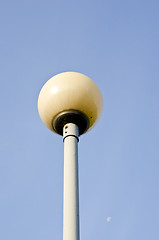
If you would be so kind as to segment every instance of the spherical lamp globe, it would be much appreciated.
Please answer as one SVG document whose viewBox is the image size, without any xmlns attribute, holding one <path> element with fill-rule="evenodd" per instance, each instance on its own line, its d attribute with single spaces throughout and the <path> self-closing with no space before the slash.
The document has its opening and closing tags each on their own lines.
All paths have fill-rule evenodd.
<svg viewBox="0 0 159 240">
<path fill-rule="evenodd" d="M 63 129 L 64 125 L 68 123 L 72 123 L 76 124 L 79 128 L 79 133 L 80 135 L 84 133 L 93 127 L 101 115 L 103 106 L 103 102 L 101 92 L 97 86 L 90 78 L 83 74 L 75 72 L 64 72 L 56 75 L 46 82 L 42 88 L 39 95 L 38 102 L 38 109 L 40 117 L 44 124 L 52 131 L 61 135 L 63 134 Z"/>
</svg>

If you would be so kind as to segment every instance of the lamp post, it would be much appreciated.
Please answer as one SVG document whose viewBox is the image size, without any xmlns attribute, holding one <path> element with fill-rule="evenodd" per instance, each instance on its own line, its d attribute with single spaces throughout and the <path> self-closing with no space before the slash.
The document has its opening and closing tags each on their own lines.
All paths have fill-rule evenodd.
<svg viewBox="0 0 159 240">
<path fill-rule="evenodd" d="M 64 148 L 64 188 L 63 211 L 63 240 L 80 240 L 79 231 L 79 199 L 78 176 L 78 146 L 79 136 L 83 134 L 93 127 L 96 122 L 99 118 L 102 112 L 102 108 L 103 104 L 101 92 L 95 83 L 88 77 L 80 73 L 72 72 L 65 72 L 52 77 L 42 88 L 38 100 L 38 109 L 40 117 L 43 122 L 49 129 L 58 134 L 63 136 Z"/>
</svg>

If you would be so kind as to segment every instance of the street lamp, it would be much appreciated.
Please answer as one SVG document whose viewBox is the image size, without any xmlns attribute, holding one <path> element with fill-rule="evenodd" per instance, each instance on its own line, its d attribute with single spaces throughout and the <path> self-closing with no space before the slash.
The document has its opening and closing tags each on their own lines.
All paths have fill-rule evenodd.
<svg viewBox="0 0 159 240">
<path fill-rule="evenodd" d="M 101 92 L 95 83 L 88 77 L 80 73 L 72 72 L 64 72 L 53 77 L 49 80 L 46 83 L 42 88 L 38 100 L 38 109 L 40 117 L 43 122 L 49 129 L 58 134 L 63 136 L 64 148 L 64 188 L 63 211 L 63 240 L 79 240 L 79 200 L 78 177 L 78 146 L 79 136 L 91 129 L 99 118 L 102 112 L 103 102 Z"/>
</svg>

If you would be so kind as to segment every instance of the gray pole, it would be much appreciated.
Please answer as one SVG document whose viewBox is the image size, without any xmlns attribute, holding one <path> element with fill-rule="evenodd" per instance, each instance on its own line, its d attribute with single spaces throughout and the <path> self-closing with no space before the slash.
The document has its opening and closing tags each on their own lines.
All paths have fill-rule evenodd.
<svg viewBox="0 0 159 240">
<path fill-rule="evenodd" d="M 64 126 L 63 130 L 64 152 L 64 189 L 63 210 L 63 240 L 78 240 L 80 239 L 79 232 L 79 199 L 78 178 L 78 152 L 79 130 L 77 125 L 70 123 L 69 123 Z"/>
<path fill-rule="evenodd" d="M 65 72 L 56 75 L 46 82 L 40 92 L 38 100 L 38 109 L 40 117 L 44 124 L 52 131 L 60 135 L 63 135 L 64 147 L 64 199 L 63 203 L 64 207 L 63 212 L 63 240 L 80 240 L 79 231 L 79 204 L 78 181 L 78 137 L 85 133 L 94 126 L 102 113 L 103 103 L 101 92 L 97 86 L 90 78 L 83 74 L 75 72 Z"/>
</svg>

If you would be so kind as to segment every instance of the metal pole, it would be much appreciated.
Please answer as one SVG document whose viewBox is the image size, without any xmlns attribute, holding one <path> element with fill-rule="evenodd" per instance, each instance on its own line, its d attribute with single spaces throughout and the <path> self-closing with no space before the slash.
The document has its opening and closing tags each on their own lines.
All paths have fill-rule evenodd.
<svg viewBox="0 0 159 240">
<path fill-rule="evenodd" d="M 69 123 L 64 126 L 63 130 L 64 152 L 64 189 L 63 210 L 63 240 L 78 240 L 80 239 L 79 232 L 79 200 L 78 179 L 78 152 L 79 130 L 77 125 L 70 123 Z"/>
</svg>

